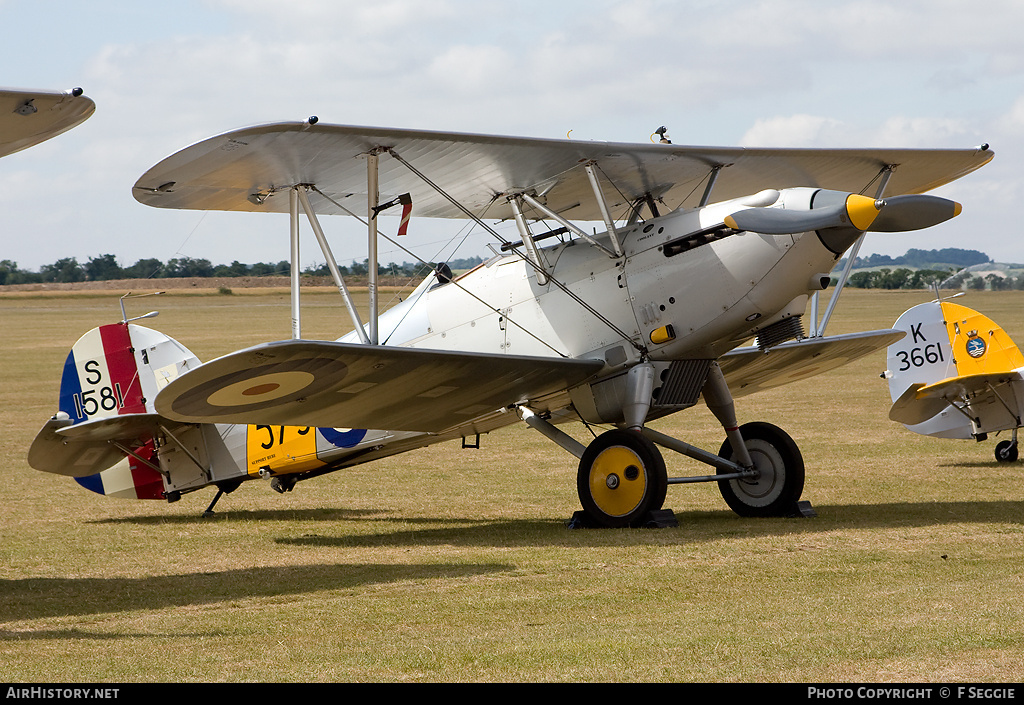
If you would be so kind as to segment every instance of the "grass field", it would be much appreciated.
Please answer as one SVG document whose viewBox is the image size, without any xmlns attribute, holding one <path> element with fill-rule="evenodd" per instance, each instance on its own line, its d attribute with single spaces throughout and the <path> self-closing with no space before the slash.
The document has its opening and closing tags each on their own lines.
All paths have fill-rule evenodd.
<svg viewBox="0 0 1024 705">
<path fill-rule="evenodd" d="M 801 446 L 808 472 L 805 495 L 819 515 L 812 519 L 743 520 L 729 511 L 712 483 L 670 488 L 666 506 L 676 513 L 678 529 L 568 531 L 564 523 L 576 509 L 575 459 L 523 425 L 485 436 L 479 451 L 448 443 L 319 478 L 281 496 L 257 481 L 222 499 L 212 520 L 200 517 L 213 491 L 189 495 L 176 504 L 108 499 L 85 491 L 68 479 L 31 470 L 24 456 L 41 423 L 55 411 L 61 367 L 70 346 L 86 329 L 121 318 L 115 295 L 0 296 L 3 327 L 0 508 L 0 671 L 6 681 L 742 681 L 1019 681 L 1024 669 L 1024 513 L 1020 464 L 997 465 L 993 444 L 920 438 L 888 420 L 883 352 L 823 376 L 737 401 L 741 421 L 766 420 L 786 428 Z M 267 339 L 288 337 L 287 294 L 263 290 L 231 296 L 174 294 L 132 303 L 130 314 L 160 308 L 160 318 L 145 323 L 178 339 L 204 360 Z M 930 297 L 926 292 L 847 291 L 829 332 L 889 327 L 901 311 Z M 1024 343 L 1024 292 L 977 293 L 959 300 L 986 313 Z M 723 434 L 703 405 L 654 424 L 660 429 L 706 448 L 718 449 Z M 337 295 L 306 296 L 303 327 L 307 337 L 333 338 L 350 326 Z M 666 453 L 671 474 L 705 474 L 703 465 Z M 585 442 L 585 428 L 567 429 Z"/>
</svg>

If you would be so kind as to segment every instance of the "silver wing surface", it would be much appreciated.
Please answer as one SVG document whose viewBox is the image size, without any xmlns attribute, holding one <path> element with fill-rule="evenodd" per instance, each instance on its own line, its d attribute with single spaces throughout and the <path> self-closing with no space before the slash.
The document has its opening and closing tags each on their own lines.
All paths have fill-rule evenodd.
<svg viewBox="0 0 1024 705">
<path fill-rule="evenodd" d="M 420 171 L 478 217 L 512 218 L 510 206 L 496 195 L 512 190 L 533 191 L 553 210 L 573 220 L 598 221 L 602 219 L 584 165 L 595 161 L 612 203 L 620 207 L 648 195 L 673 207 L 697 205 L 702 193 L 701 184 L 720 168 L 714 194 L 716 202 L 747 195 L 766 189 L 805 186 L 856 192 L 866 188 L 886 165 L 897 165 L 886 190 L 889 195 L 922 193 L 966 175 L 993 159 L 990 150 L 808 149 L 754 149 L 542 139 L 305 123 L 275 123 L 236 130 L 201 141 L 161 161 L 139 178 L 132 193 L 145 205 L 168 208 L 286 213 L 289 209 L 288 188 L 307 183 L 351 211 L 366 212 L 366 153 L 386 147 Z M 398 160 L 384 153 L 379 160 L 380 201 L 411 193 L 418 216 L 466 219 L 465 213 Z M 336 214 L 345 212 L 315 191 L 309 199 L 317 214 Z"/>
<path fill-rule="evenodd" d="M 1006 409 L 1014 416 L 1019 415 L 1019 403 L 1013 393 L 1013 383 L 1020 383 L 1023 377 L 1018 369 L 1000 372 L 975 374 L 950 378 L 928 385 L 919 383 L 913 384 L 894 402 L 888 415 L 891 420 L 908 425 L 917 425 L 933 417 L 955 401 L 963 403 L 965 409 L 980 408 L 998 403 L 1005 404 L 997 390 L 1005 385 L 1010 385 L 1005 391 L 1013 400 L 1013 407 Z"/>
<path fill-rule="evenodd" d="M 143 442 L 151 438 L 164 426 L 174 430 L 181 426 L 155 414 L 129 414 L 75 424 L 66 416 L 55 416 L 47 421 L 37 435 L 29 449 L 28 460 L 30 466 L 38 470 L 74 477 L 85 477 L 106 470 L 124 459 L 125 455 L 112 441 L 119 441 L 130 447 L 138 442 Z"/>
<path fill-rule="evenodd" d="M 781 344 L 770 349 L 767 353 L 755 348 L 746 347 L 734 349 L 718 360 L 734 398 L 805 379 L 839 367 L 892 344 L 904 336 L 905 332 L 888 329 L 832 336 L 825 338 L 811 338 Z"/>
<path fill-rule="evenodd" d="M 316 341 L 281 341 L 249 348 L 207 363 L 169 383 L 155 398 L 157 413 L 180 422 L 234 423 L 382 429 L 439 433 L 505 407 L 563 391 L 580 383 L 602 368 L 604 361 L 482 354 Z"/>
<path fill-rule="evenodd" d="M 71 92 L 50 92 L 9 89 L 0 89 L 0 157 L 22 150 L 56 136 L 82 123 L 95 112 L 95 104 L 89 97 Z"/>
</svg>

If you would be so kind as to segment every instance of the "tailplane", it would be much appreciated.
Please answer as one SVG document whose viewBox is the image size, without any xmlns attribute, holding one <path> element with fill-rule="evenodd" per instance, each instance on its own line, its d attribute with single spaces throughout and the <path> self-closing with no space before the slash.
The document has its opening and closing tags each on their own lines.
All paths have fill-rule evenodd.
<svg viewBox="0 0 1024 705">
<path fill-rule="evenodd" d="M 1015 428 L 1018 420 L 1005 410 L 1016 405 L 1007 396 L 1016 393 L 1024 357 L 1005 331 L 988 317 L 965 306 L 937 300 L 912 307 L 899 317 L 893 327 L 908 334 L 888 348 L 886 374 L 893 403 L 889 419 L 903 423 L 912 431 L 925 435 L 954 438 L 981 438 L 987 432 Z"/>
</svg>

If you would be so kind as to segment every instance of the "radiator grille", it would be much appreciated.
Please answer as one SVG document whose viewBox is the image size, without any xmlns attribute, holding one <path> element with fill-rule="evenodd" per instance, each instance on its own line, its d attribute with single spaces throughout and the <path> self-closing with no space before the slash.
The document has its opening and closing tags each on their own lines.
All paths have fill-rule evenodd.
<svg viewBox="0 0 1024 705">
<path fill-rule="evenodd" d="M 799 316 L 794 316 L 773 324 L 759 332 L 757 336 L 757 345 L 761 351 L 765 351 L 779 344 L 789 340 L 803 338 L 804 334 L 802 323 Z"/>
<path fill-rule="evenodd" d="M 655 406 L 678 406 L 685 407 L 692 406 L 697 403 L 707 377 L 709 368 L 713 360 L 678 360 L 672 362 L 669 368 L 662 373 L 662 383 L 656 394 Z"/>
</svg>

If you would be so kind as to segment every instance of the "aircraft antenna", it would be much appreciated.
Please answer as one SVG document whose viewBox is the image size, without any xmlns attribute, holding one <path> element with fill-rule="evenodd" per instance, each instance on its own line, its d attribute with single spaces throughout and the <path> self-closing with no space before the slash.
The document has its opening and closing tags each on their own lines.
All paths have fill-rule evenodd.
<svg viewBox="0 0 1024 705">
<path fill-rule="evenodd" d="M 672 144 L 671 140 L 668 138 L 667 131 L 667 127 L 661 125 L 655 132 L 651 134 L 650 138 L 653 143 L 655 140 L 655 135 L 659 138 L 658 142 L 662 144 Z"/>
<path fill-rule="evenodd" d="M 149 318 L 153 318 L 159 315 L 158 311 L 152 311 L 143 315 L 134 317 L 129 319 L 126 315 L 124 301 L 127 298 L 139 298 L 149 296 L 161 295 L 165 293 L 164 291 L 152 292 L 141 294 L 133 294 L 129 291 L 124 295 L 119 298 L 119 302 L 122 314 L 122 324 L 126 324 L 131 321 Z"/>
</svg>

